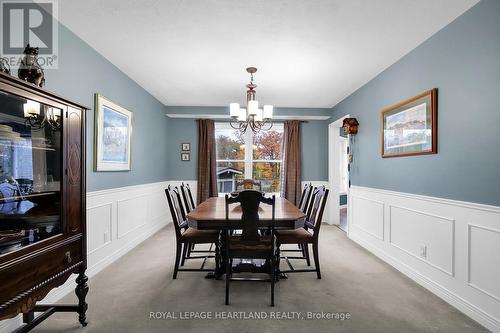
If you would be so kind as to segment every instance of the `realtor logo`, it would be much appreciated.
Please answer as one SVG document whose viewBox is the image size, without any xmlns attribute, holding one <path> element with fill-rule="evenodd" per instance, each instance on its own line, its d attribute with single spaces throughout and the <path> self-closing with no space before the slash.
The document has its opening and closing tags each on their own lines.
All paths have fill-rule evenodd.
<svg viewBox="0 0 500 333">
<path fill-rule="evenodd" d="M 57 3 L 55 0 L 43 0 L 34 2 L 27 0 L 0 0 L 0 9 L 1 25 L 0 44 L 1 56 L 9 62 L 12 69 L 18 67 L 23 56 L 23 52 L 27 44 L 33 47 L 38 47 L 38 63 L 44 68 L 57 68 L 58 36 Z"/>
</svg>

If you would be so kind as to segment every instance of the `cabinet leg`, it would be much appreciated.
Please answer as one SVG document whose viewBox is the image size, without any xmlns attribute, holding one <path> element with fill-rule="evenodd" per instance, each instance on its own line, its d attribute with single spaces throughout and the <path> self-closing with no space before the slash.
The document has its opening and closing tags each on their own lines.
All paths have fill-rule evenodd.
<svg viewBox="0 0 500 333">
<path fill-rule="evenodd" d="M 86 316 L 86 312 L 88 308 L 88 304 L 85 301 L 85 299 L 89 289 L 87 282 L 88 278 L 85 274 L 85 272 L 83 269 L 79 274 L 76 280 L 77 286 L 75 290 L 75 293 L 79 300 L 78 305 L 79 322 L 83 327 L 87 326 Z"/>
<path fill-rule="evenodd" d="M 35 312 L 31 311 L 30 312 L 23 314 L 23 323 L 28 324 L 34 320 L 34 313 Z"/>
</svg>

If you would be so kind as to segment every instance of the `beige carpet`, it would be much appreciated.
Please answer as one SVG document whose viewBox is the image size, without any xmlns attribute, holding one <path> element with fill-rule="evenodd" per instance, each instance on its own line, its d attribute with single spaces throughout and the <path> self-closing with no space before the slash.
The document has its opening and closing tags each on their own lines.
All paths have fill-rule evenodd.
<svg viewBox="0 0 500 333">
<path fill-rule="evenodd" d="M 351 241 L 338 228 L 324 225 L 320 238 L 320 255 L 323 279 L 317 281 L 315 273 L 306 273 L 290 275 L 289 279 L 280 281 L 276 287 L 276 308 L 270 308 L 270 285 L 263 282 L 233 282 L 231 286 L 230 306 L 224 306 L 224 282 L 204 278 L 205 273 L 180 272 L 177 280 L 172 280 L 175 241 L 172 227 L 168 226 L 140 245 L 96 276 L 91 281 L 88 298 L 89 308 L 88 315 L 89 325 L 85 328 L 79 327 L 75 314 L 65 313 L 56 314 L 36 328 L 33 332 L 100 332 L 291 332 L 472 332 L 485 331 L 483 327 Z M 307 312 L 319 313 L 349 313 L 350 320 L 322 319 L 307 319 Z M 267 319 L 221 319 L 220 316 L 229 316 L 228 311 L 234 316 L 267 316 Z M 194 312 L 188 315 L 212 316 L 212 319 L 182 319 L 180 312 Z M 164 319 L 150 319 L 150 312 L 163 312 Z M 70 295 L 60 302 L 76 302 L 76 297 Z"/>
</svg>

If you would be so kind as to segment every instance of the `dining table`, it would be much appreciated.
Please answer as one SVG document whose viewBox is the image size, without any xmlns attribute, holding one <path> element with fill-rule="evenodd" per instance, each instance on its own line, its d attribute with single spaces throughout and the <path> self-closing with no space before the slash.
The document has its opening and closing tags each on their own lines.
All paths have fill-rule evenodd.
<svg viewBox="0 0 500 333">
<path fill-rule="evenodd" d="M 222 257 L 224 253 L 226 229 L 234 230 L 242 227 L 242 210 L 239 203 L 230 204 L 229 207 L 228 217 L 226 218 L 225 197 L 211 197 L 200 204 L 186 216 L 188 227 L 200 230 L 218 230 L 220 235 L 219 240 L 219 250 L 220 255 L 215 259 L 219 261 L 218 270 L 208 274 L 206 278 L 220 278 L 225 272 L 225 265 Z M 275 203 L 275 215 L 274 226 L 276 230 L 291 230 L 304 227 L 306 216 L 301 210 L 288 200 L 277 196 Z M 238 262 L 233 263 L 232 271 L 236 273 L 245 272 L 251 272 L 256 273 L 269 271 L 269 263 L 261 260 L 244 260 L 242 259 Z M 260 229 L 267 229 L 272 226 L 272 206 L 262 203 L 259 207 L 259 219 L 256 223 Z"/>
</svg>

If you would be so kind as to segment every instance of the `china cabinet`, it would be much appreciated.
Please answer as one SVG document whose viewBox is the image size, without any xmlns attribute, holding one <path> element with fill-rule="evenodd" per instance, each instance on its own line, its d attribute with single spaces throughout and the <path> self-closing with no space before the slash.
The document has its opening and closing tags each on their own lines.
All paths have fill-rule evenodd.
<svg viewBox="0 0 500 333">
<path fill-rule="evenodd" d="M 77 312 L 80 323 L 85 327 L 87 304 L 85 300 L 88 289 L 86 274 L 85 187 L 85 113 L 87 108 L 16 78 L 0 73 L 0 319 L 11 318 L 23 313 L 24 325 L 15 332 L 27 332 L 55 312 Z M 63 284 L 72 274 L 76 274 L 78 304 L 64 305 L 37 304 L 53 289 Z M 35 317 L 33 312 L 42 313 Z"/>
</svg>

